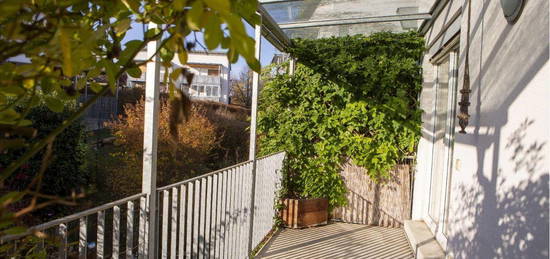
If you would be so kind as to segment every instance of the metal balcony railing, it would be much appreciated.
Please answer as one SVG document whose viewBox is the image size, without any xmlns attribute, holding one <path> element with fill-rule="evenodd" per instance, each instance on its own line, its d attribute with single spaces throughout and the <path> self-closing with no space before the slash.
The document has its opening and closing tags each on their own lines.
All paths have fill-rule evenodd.
<svg viewBox="0 0 550 259">
<path fill-rule="evenodd" d="M 221 76 L 205 76 L 195 75 L 193 78 L 193 84 L 212 85 L 220 85 L 221 80 L 220 77 Z M 183 82 L 184 83 L 188 84 L 187 83 L 187 81 L 184 77 Z"/>
<path fill-rule="evenodd" d="M 136 255 L 141 258 L 247 258 L 251 249 L 257 246 L 271 230 L 274 224 L 276 194 L 280 187 L 282 163 L 286 154 L 279 153 L 257 159 L 255 165 L 253 161 L 249 161 L 157 189 L 157 212 L 156 223 L 157 235 L 155 247 L 157 254 L 153 256 L 149 254 L 148 199 L 147 194 L 139 194 L 117 201 L 30 228 L 25 234 L 0 237 L 2 244 L 13 242 L 15 248 L 24 241 L 24 237 L 40 231 L 48 236 L 41 239 L 37 248 L 47 252 L 49 257 L 70 258 L 77 254 L 79 258 L 93 257 L 98 258 L 132 258 Z M 256 169 L 256 179 L 253 185 L 253 181 L 254 165 Z"/>
</svg>

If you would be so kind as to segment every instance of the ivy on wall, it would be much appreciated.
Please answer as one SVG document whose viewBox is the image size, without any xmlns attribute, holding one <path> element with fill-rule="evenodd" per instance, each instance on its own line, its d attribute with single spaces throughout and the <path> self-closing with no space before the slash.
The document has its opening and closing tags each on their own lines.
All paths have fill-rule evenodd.
<svg viewBox="0 0 550 259">
<path fill-rule="evenodd" d="M 382 32 L 366 36 L 352 36 L 312 40 L 295 40 L 290 54 L 298 59 L 299 63 L 294 75 L 279 75 L 272 78 L 266 83 L 261 95 L 258 125 L 260 136 L 260 153 L 265 154 L 285 150 L 287 154 L 283 183 L 284 195 L 293 198 L 328 198 L 332 207 L 344 205 L 346 189 L 339 173 L 341 164 L 349 157 L 358 165 L 367 169 L 370 177 L 378 181 L 389 177 L 389 171 L 402 157 L 413 153 L 420 135 L 421 115 L 418 99 L 421 88 L 421 67 L 419 61 L 423 52 L 424 40 L 415 32 L 399 33 Z"/>
</svg>

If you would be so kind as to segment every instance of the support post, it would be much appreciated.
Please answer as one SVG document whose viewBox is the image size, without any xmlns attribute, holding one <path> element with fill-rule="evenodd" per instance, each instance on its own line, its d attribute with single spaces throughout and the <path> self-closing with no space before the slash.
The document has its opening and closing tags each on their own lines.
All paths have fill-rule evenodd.
<svg viewBox="0 0 550 259">
<path fill-rule="evenodd" d="M 252 166 L 252 180 L 251 187 L 250 210 L 249 236 L 248 245 L 248 253 L 252 252 L 253 238 L 254 213 L 255 201 L 256 179 L 256 132 L 257 120 L 258 98 L 259 86 L 260 80 L 260 76 L 259 72 L 253 71 L 252 94 L 251 114 L 250 137 L 249 160 L 253 161 Z M 255 57 L 260 61 L 261 49 L 261 20 L 262 18 L 260 14 L 260 23 L 255 26 Z"/>
<path fill-rule="evenodd" d="M 148 62 L 146 66 L 145 106 L 144 119 L 144 134 L 142 184 L 142 192 L 148 194 L 148 201 L 146 205 L 147 211 L 147 222 L 150 224 L 146 224 L 147 232 L 146 236 L 148 247 L 145 248 L 148 258 L 155 258 L 156 252 L 156 209 L 157 205 L 156 192 L 157 160 L 158 131 L 160 102 L 159 97 L 160 59 L 155 53 L 160 41 L 152 41 L 147 44 L 147 53 L 148 57 L 155 55 L 151 62 Z M 158 25 L 153 23 L 149 23 L 149 29 L 158 27 Z"/>
<path fill-rule="evenodd" d="M 296 62 L 295 58 L 291 57 L 290 56 L 289 67 L 289 75 L 294 75 L 296 64 Z"/>
</svg>

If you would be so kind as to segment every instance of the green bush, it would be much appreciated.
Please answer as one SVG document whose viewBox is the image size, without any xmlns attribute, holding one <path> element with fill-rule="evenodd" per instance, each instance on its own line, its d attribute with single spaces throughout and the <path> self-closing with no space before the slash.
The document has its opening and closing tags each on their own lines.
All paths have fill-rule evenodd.
<svg viewBox="0 0 550 259">
<path fill-rule="evenodd" d="M 339 173 L 341 164 L 349 157 L 357 164 L 366 168 L 371 179 L 381 180 L 389 176 L 389 170 L 404 156 L 414 152 L 420 133 L 421 114 L 418 99 L 421 88 L 420 58 L 423 51 L 423 39 L 414 32 L 398 34 L 383 32 L 368 36 L 353 36 L 313 40 L 296 40 L 290 52 L 300 62 L 294 75 L 278 75 L 266 83 L 261 96 L 259 117 L 260 149 L 262 154 L 285 150 L 287 154 L 284 183 L 285 195 L 291 197 L 328 198 L 332 207 L 345 204 L 345 188 Z"/>
<path fill-rule="evenodd" d="M 44 172 L 40 192 L 44 194 L 59 196 L 69 196 L 73 191 L 81 192 L 83 188 L 87 188 L 91 177 L 90 177 L 85 169 L 86 139 L 86 134 L 85 127 L 77 120 L 55 138 L 52 147 L 52 157 L 47 168 Z M 63 111 L 59 113 L 50 111 L 44 104 L 33 108 L 29 112 L 28 117 L 32 122 L 33 128 L 37 129 L 37 136 L 33 139 L 41 139 L 64 122 L 76 109 L 76 105 L 66 105 Z M 29 184 L 39 171 L 41 166 L 45 150 L 42 150 L 21 167 L 11 176 L 6 181 L 2 189 L 5 191 L 10 191 L 25 190 Z M 24 149 L 12 149 L 0 156 L 0 167 L 5 167 L 12 161 L 21 156 L 26 150 Z M 43 211 L 36 214 L 37 216 L 47 212 Z M 55 210 L 54 206 L 47 209 L 50 210 Z"/>
</svg>

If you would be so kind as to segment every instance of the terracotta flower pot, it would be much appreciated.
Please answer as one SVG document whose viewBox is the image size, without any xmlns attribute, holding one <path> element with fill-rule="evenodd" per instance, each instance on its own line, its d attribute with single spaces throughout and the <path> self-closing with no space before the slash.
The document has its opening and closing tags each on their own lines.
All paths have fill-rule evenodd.
<svg viewBox="0 0 550 259">
<path fill-rule="evenodd" d="M 328 199 L 320 198 L 314 199 L 283 199 L 282 202 L 284 207 L 281 211 L 281 217 L 285 225 L 290 228 L 300 228 L 309 227 L 327 224 L 328 220 Z"/>
</svg>

